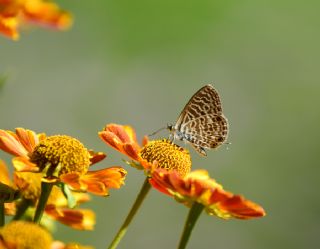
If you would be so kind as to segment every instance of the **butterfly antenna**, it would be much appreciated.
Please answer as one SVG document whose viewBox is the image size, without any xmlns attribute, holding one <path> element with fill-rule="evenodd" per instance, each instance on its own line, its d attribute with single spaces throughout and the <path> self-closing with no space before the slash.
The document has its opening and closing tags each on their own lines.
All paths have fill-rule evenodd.
<svg viewBox="0 0 320 249">
<path fill-rule="evenodd" d="M 163 127 L 159 129 L 152 133 L 148 135 L 149 137 L 153 136 L 159 132 L 165 129 L 167 129 L 167 127 Z"/>
</svg>

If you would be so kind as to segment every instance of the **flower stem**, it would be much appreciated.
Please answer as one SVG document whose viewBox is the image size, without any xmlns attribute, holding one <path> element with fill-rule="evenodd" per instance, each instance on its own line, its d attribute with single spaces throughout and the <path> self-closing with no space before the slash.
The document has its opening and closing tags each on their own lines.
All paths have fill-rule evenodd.
<svg viewBox="0 0 320 249">
<path fill-rule="evenodd" d="M 20 220 L 20 219 L 24 214 L 25 212 L 32 203 L 30 202 L 32 201 L 24 198 L 23 197 L 21 202 L 20 202 L 15 215 L 12 220 Z"/>
<path fill-rule="evenodd" d="M 38 224 L 40 223 L 45 207 L 50 194 L 52 189 L 53 185 L 52 183 L 42 182 L 41 185 L 41 193 L 38 204 L 36 210 L 35 215 L 33 221 Z"/>
<path fill-rule="evenodd" d="M 0 227 L 4 226 L 5 220 L 5 210 L 4 203 L 2 200 L 0 203 Z"/>
<path fill-rule="evenodd" d="M 127 230 L 127 229 L 135 215 L 143 201 L 148 192 L 149 192 L 150 188 L 151 187 L 147 177 L 144 182 L 139 194 L 138 195 L 128 215 L 118 232 L 109 246 L 108 249 L 115 249 L 125 234 Z"/>
<path fill-rule="evenodd" d="M 201 204 L 195 201 L 190 209 L 185 225 L 184 230 L 179 243 L 178 249 L 185 249 L 194 226 L 196 222 L 204 208 L 205 207 Z"/>
</svg>

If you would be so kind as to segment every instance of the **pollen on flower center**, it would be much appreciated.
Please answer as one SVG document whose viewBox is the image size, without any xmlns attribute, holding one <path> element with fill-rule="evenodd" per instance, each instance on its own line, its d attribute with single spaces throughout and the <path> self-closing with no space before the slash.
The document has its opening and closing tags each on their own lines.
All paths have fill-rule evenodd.
<svg viewBox="0 0 320 249">
<path fill-rule="evenodd" d="M 190 172 L 191 168 L 191 158 L 189 152 L 181 147 L 171 142 L 167 139 L 162 139 L 164 140 L 159 140 L 151 141 L 141 150 L 140 155 L 143 159 L 147 160 L 150 163 L 154 163 L 156 160 L 157 167 L 166 169 L 167 170 L 176 170 L 182 176 L 184 176 Z"/>
<path fill-rule="evenodd" d="M 33 152 L 30 156 L 30 161 L 34 163 L 39 167 L 41 171 L 46 168 L 47 172 L 51 174 L 53 173 L 59 175 L 67 173 L 75 172 L 81 174 L 85 174 L 87 171 L 90 164 L 90 155 L 88 151 L 81 142 L 74 138 L 68 136 L 62 135 L 57 135 L 48 137 L 39 143 L 36 147 Z"/>
<path fill-rule="evenodd" d="M 13 221 L 2 228 L 0 231 L 1 242 L 6 245 L 10 245 L 10 248 L 23 248 L 44 249 L 48 249 L 51 247 L 52 239 L 51 235 L 47 231 L 41 227 L 35 224 L 30 222 L 20 221 Z"/>
</svg>

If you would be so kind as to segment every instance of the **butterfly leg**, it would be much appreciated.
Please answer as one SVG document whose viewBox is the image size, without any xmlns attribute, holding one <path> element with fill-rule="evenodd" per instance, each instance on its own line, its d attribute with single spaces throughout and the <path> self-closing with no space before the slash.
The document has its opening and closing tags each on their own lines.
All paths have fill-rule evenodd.
<svg viewBox="0 0 320 249">
<path fill-rule="evenodd" d="M 174 139 L 175 137 L 173 133 L 172 132 L 169 136 L 169 138 L 168 138 L 172 144 L 174 141 Z"/>
<path fill-rule="evenodd" d="M 197 144 L 195 144 L 193 143 L 192 145 L 197 152 L 201 155 L 203 156 L 207 156 L 207 154 L 204 148 Z"/>
<path fill-rule="evenodd" d="M 207 156 L 207 154 L 205 150 L 205 148 L 204 150 L 201 146 L 198 152 L 203 156 Z"/>
</svg>

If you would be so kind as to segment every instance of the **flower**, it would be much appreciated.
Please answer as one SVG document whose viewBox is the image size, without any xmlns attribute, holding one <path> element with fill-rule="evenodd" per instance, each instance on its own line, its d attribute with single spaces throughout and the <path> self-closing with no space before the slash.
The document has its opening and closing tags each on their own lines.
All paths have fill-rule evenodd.
<svg viewBox="0 0 320 249">
<path fill-rule="evenodd" d="M 8 224 L 0 229 L 0 248 L 7 249 L 26 249 L 30 248 L 37 249 L 50 249 L 52 242 L 52 238 L 48 231 L 40 226 L 33 223 L 22 221 L 13 221 Z"/>
<path fill-rule="evenodd" d="M 161 192 L 173 197 L 178 201 L 190 207 L 195 202 L 202 204 L 208 213 L 226 219 L 233 217 L 241 219 L 247 219 L 257 217 L 264 216 L 265 212 L 262 207 L 248 200 L 243 197 L 224 190 L 223 187 L 214 180 L 210 178 L 206 170 L 197 170 L 190 172 L 191 166 L 191 159 L 188 151 L 174 144 L 166 139 L 152 141 L 148 141 L 146 137 L 143 140 L 143 148 L 138 144 L 134 130 L 129 126 L 125 126 L 114 124 L 108 124 L 99 135 L 104 142 L 139 163 L 148 172 L 149 180 L 152 186 Z"/>
<path fill-rule="evenodd" d="M 184 204 L 190 207 L 195 202 L 202 204 L 205 208 L 208 214 L 217 216 L 224 219 L 234 218 L 243 219 L 257 218 L 258 217 L 265 216 L 265 212 L 263 208 L 254 202 L 247 200 L 243 197 L 224 190 L 222 186 L 213 179 L 210 178 L 208 172 L 205 170 L 196 170 L 183 177 L 175 171 L 169 171 L 157 168 L 151 174 L 150 182 L 152 186 L 161 192 L 173 197 L 179 202 Z"/>
<path fill-rule="evenodd" d="M 64 30 L 70 27 L 72 23 L 72 19 L 71 15 L 67 12 L 60 9 L 54 2 L 41 0 L 0 0 L 0 33 L 16 41 L 19 37 L 18 28 L 23 24 L 29 22 L 36 23 L 41 25 L 48 26 L 61 30 Z"/>
<path fill-rule="evenodd" d="M 47 216 L 75 229 L 82 230 L 93 230 L 95 222 L 95 215 L 93 211 L 89 209 L 69 208 L 67 200 L 59 187 L 53 185 L 53 188 L 44 211 Z M 20 194 L 20 196 L 31 204 L 29 209 L 33 213 L 39 199 L 41 192 L 41 181 L 42 175 L 41 173 L 21 172 L 14 172 L 14 180 L 12 183 L 6 166 L 2 160 L 0 160 L 0 182 L 5 183 L 9 186 L 14 186 Z M 16 209 L 22 205 L 22 199 L 11 203 L 5 203 L 5 213 L 8 215 L 16 215 Z M 72 194 L 75 200 L 75 206 L 90 200 L 89 195 L 85 193 L 73 192 Z"/>
<path fill-rule="evenodd" d="M 23 221 L 14 221 L 9 223 L 0 229 L 0 248 L 3 249 L 57 249 L 94 249 L 90 246 L 83 246 L 77 243 L 68 243 L 66 244 L 60 241 L 53 241 L 51 234 L 45 229 L 41 226 L 34 223 Z"/>
<path fill-rule="evenodd" d="M 166 139 L 148 141 L 146 135 L 143 139 L 142 144 L 144 146 L 140 146 L 137 141 L 135 132 L 132 127 L 115 124 L 108 124 L 99 134 L 100 138 L 108 145 L 140 164 L 132 163 L 128 163 L 140 169 L 144 169 L 148 171 L 153 167 L 162 168 L 169 170 L 177 170 L 181 175 L 185 175 L 190 171 L 191 165 L 191 158 L 188 151 Z"/>
<path fill-rule="evenodd" d="M 44 211 L 46 215 L 59 222 L 78 230 L 93 230 L 95 223 L 95 215 L 93 211 L 89 209 L 70 208 L 67 200 L 59 187 L 54 186 L 50 195 Z M 42 175 L 41 173 L 21 172 L 14 172 L 14 182 L 20 191 L 21 195 L 24 199 L 29 201 L 33 204 L 32 209 L 36 206 L 41 194 L 41 181 Z M 84 193 L 73 192 L 72 195 L 75 199 L 75 207 L 82 203 L 87 202 L 91 199 L 88 194 Z"/>
<path fill-rule="evenodd" d="M 178 146 L 166 139 L 152 141 L 148 141 L 147 137 L 145 136 L 142 142 L 143 147 L 139 145 L 137 141 L 135 131 L 130 126 L 126 126 L 114 124 L 108 124 L 99 134 L 100 138 L 108 145 L 132 159 L 133 161 L 127 163 L 132 166 L 145 172 L 147 176 L 135 201 L 127 217 L 110 244 L 108 248 L 116 248 L 119 243 L 125 234 L 129 226 L 151 187 L 149 180 L 149 174 L 153 168 L 160 168 L 168 170 L 176 170 L 179 174 L 184 175 L 190 171 L 191 165 L 191 160 L 189 152 Z"/>
<path fill-rule="evenodd" d="M 42 172 L 42 181 L 51 182 L 61 182 L 68 185 L 71 189 L 81 191 L 87 191 L 97 195 L 107 196 L 109 188 L 119 188 L 124 184 L 124 180 L 127 172 L 121 167 L 116 166 L 94 171 L 87 171 L 92 164 L 99 162 L 106 157 L 103 153 L 97 153 L 86 149 L 80 141 L 69 136 L 61 135 L 47 136 L 44 134 L 37 134 L 33 131 L 17 127 L 15 133 L 11 131 L 0 130 L 0 149 L 14 156 L 13 161 L 13 165 L 18 172 Z"/>
</svg>

